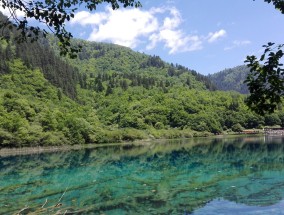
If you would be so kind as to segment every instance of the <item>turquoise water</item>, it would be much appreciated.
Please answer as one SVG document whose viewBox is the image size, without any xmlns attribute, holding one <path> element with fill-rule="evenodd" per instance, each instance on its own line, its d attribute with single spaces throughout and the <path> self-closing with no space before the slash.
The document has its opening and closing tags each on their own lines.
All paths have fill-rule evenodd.
<svg viewBox="0 0 284 215">
<path fill-rule="evenodd" d="M 239 138 L 196 139 L 169 141 L 157 143 L 148 143 L 143 146 L 128 145 L 103 147 L 95 149 L 89 149 L 31 155 L 0 157 L 0 214 L 14 214 L 25 208 L 22 214 L 124 214 L 230 214 L 284 214 L 284 137 L 251 137 Z"/>
</svg>

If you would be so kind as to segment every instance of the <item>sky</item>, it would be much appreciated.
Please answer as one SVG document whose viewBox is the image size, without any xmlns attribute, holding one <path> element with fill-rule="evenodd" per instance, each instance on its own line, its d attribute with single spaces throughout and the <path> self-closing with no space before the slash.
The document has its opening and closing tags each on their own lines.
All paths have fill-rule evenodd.
<svg viewBox="0 0 284 215">
<path fill-rule="evenodd" d="M 74 37 L 99 42 L 106 42 L 126 46 L 136 51 L 152 55 L 157 55 L 167 62 L 180 64 L 205 75 L 210 74 L 229 68 L 244 64 L 244 61 L 247 55 L 252 55 L 260 56 L 263 51 L 262 45 L 268 42 L 284 43 L 284 30 L 283 26 L 284 22 L 284 17 L 272 4 L 268 4 L 262 0 L 159 0 L 139 0 L 142 4 L 142 8 L 130 8 L 117 10 L 113 11 L 108 5 L 104 4 L 97 8 L 95 12 L 90 12 L 82 6 L 76 13 L 74 18 L 65 27 L 72 33 Z"/>
</svg>

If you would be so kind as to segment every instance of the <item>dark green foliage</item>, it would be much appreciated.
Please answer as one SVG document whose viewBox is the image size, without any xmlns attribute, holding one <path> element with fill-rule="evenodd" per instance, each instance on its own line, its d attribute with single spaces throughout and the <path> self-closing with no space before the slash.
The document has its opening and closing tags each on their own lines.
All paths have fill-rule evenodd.
<svg viewBox="0 0 284 215">
<path fill-rule="evenodd" d="M 221 71 L 211 75 L 208 75 L 208 77 L 216 86 L 218 90 L 231 91 L 231 90 L 236 91 L 243 94 L 247 94 L 249 93 L 247 85 L 244 82 L 249 72 L 249 68 L 247 66 L 243 65 L 244 66 L 239 66 Z"/>
<path fill-rule="evenodd" d="M 243 127 L 238 123 L 232 126 L 232 131 L 237 132 L 241 132 L 243 129 Z"/>
<path fill-rule="evenodd" d="M 113 93 L 113 88 L 110 84 L 107 86 L 106 93 L 105 95 L 107 96 Z"/>
<path fill-rule="evenodd" d="M 251 94 L 247 99 L 247 103 L 250 108 L 257 113 L 262 114 L 266 112 L 270 113 L 274 112 L 277 108 L 279 103 L 281 103 L 281 99 L 283 95 L 284 91 L 284 72 L 283 65 L 280 61 L 284 54 L 282 48 L 284 44 L 282 45 L 275 46 L 274 43 L 268 43 L 268 45 L 263 46 L 265 50 L 259 61 L 255 56 L 248 56 L 246 62 L 250 68 L 250 72 L 245 82 L 247 83 Z M 264 62 L 262 66 L 262 62 Z"/>
<path fill-rule="evenodd" d="M 75 47 L 83 46 L 78 59 L 67 59 L 58 57 L 59 53 L 64 54 L 68 52 L 72 55 L 79 50 L 72 48 L 70 39 L 72 35 L 65 31 L 64 26 L 59 26 L 66 20 L 70 19 L 75 10 L 61 13 L 60 9 L 72 8 L 76 2 L 64 1 L 39 3 L 27 17 L 37 16 L 37 20 L 46 18 L 50 13 L 36 10 L 46 4 L 52 7 L 47 10 L 54 10 L 54 14 L 45 22 L 52 23 L 57 39 L 50 37 L 46 40 L 46 32 L 41 32 L 36 28 L 27 28 L 26 21 L 16 23 L 18 28 L 13 27 L 4 16 L 0 15 L 1 23 L 12 28 L 2 28 L 0 48 L 0 147 L 14 147 L 48 145 L 101 143 L 110 142 L 132 141 L 136 139 L 155 138 L 176 138 L 215 134 L 228 130 L 239 132 L 246 128 L 261 128 L 265 126 L 284 126 L 284 116 L 283 107 L 279 104 L 283 91 L 283 70 L 279 61 L 283 54 L 281 44 L 276 51 L 272 49 L 273 44 L 269 43 L 260 61 L 264 60 L 268 54 L 267 61 L 262 65 L 253 57 L 249 57 L 248 62 L 252 72 L 249 78 L 249 88 L 253 90 L 252 97 L 247 98 L 248 104 L 257 105 L 251 99 L 255 93 L 260 96 L 253 97 L 261 100 L 260 107 L 264 112 L 276 110 L 275 114 L 259 116 L 247 109 L 244 102 L 246 97 L 237 93 L 216 91 L 215 84 L 209 78 L 178 64 L 169 64 L 161 60 L 159 56 L 148 56 L 144 54 L 134 52 L 128 48 L 109 44 L 97 43 L 91 43 L 79 40 L 71 41 Z M 84 1 L 90 10 L 96 9 L 96 5 L 103 2 L 111 3 L 114 9 L 119 7 L 118 1 L 125 6 L 140 6 L 139 2 L 131 0 L 127 1 L 106 0 L 94 2 Z M 238 72 L 232 71 L 224 71 L 221 75 L 233 85 L 240 85 L 235 89 L 239 89 L 243 86 L 236 83 L 236 79 L 241 80 L 244 74 L 238 74 L 246 67 L 237 67 Z M 283 12 L 282 1 L 267 1 L 272 3 Z M 18 1 L 13 5 L 7 5 L 8 1 L 1 0 L 5 6 L 19 8 Z M 31 44 L 22 43 L 26 40 L 35 42 Z M 29 29 L 32 35 L 27 35 L 25 29 Z M 62 43 L 60 49 L 56 48 L 58 42 Z M 53 8 L 54 4 L 59 4 L 59 8 Z M 17 39 L 23 40 L 19 45 Z M 230 74 L 236 74 L 233 78 Z"/>
<path fill-rule="evenodd" d="M 73 66 L 78 68 L 85 79 L 80 81 L 80 87 L 87 89 L 94 89 L 93 78 L 99 78 L 103 83 L 108 83 L 104 86 L 106 90 L 108 84 L 110 84 L 114 87 L 121 86 L 124 90 L 129 86 L 142 86 L 147 89 L 150 89 L 157 86 L 166 91 L 166 88 L 175 85 L 185 85 L 189 88 L 194 88 L 214 90 L 216 89 L 215 85 L 207 77 L 185 67 L 180 65 L 171 65 L 161 60 L 161 58 L 157 56 L 150 56 L 135 52 L 128 48 L 116 45 L 75 40 L 73 44 L 82 44 L 84 47 L 79 55 L 78 59 L 68 60 Z M 51 41 L 53 46 L 56 47 L 54 43 L 56 41 Z"/>
<path fill-rule="evenodd" d="M 258 61 L 256 56 L 248 56 L 245 62 L 250 68 L 250 73 L 245 81 L 249 88 L 251 94 L 248 98 L 246 103 L 250 108 L 252 110 L 259 114 L 270 113 L 274 112 L 282 101 L 283 94 L 284 90 L 284 82 L 283 77 L 284 73 L 283 64 L 281 63 L 281 59 L 284 55 L 283 48 L 284 44 L 275 45 L 274 43 L 270 42 L 268 44 L 263 46 L 265 48 L 264 52 Z M 284 0 L 263 0 L 268 3 L 272 3 L 283 15 L 284 13 Z"/>
<path fill-rule="evenodd" d="M 16 51 L 15 58 L 21 58 L 25 64 L 30 68 L 40 68 L 45 76 L 50 82 L 56 86 L 61 88 L 65 94 L 72 98 L 76 98 L 76 90 L 75 86 L 79 81 L 79 74 L 77 70 L 73 67 L 69 65 L 57 56 L 54 53 L 47 45 L 45 46 L 40 45 L 38 42 L 35 42 L 30 44 L 26 43 L 21 43 L 16 45 Z"/>
<path fill-rule="evenodd" d="M 283 0 L 263 0 L 268 3 L 273 3 L 273 5 L 274 5 L 276 9 L 280 10 L 281 13 L 284 14 L 284 4 Z"/>
<path fill-rule="evenodd" d="M 240 128 L 249 128 L 260 127 L 264 125 L 282 125 L 283 112 L 279 112 L 277 116 L 261 118 L 247 110 L 244 104 L 244 97 L 238 93 L 212 92 L 204 89 L 190 89 L 186 86 L 175 84 L 168 87 L 167 93 L 158 85 L 153 85 L 147 90 L 143 85 L 124 88 L 120 86 L 120 81 L 130 81 L 126 76 L 98 74 L 89 79 L 100 80 L 103 86 L 108 86 L 100 91 L 84 89 L 79 87 L 78 94 L 79 104 L 64 95 L 60 88 L 56 88 L 47 81 L 39 70 L 28 69 L 20 59 L 8 62 L 10 72 L 0 76 L 0 147 L 12 147 L 45 145 L 78 144 L 112 142 L 147 138 L 149 136 L 159 138 L 171 138 L 190 137 L 198 135 L 207 135 L 211 133 L 219 133 L 226 129 L 236 130 L 236 124 Z"/>
<path fill-rule="evenodd" d="M 10 73 L 0 76 L 0 85 L 1 89 L 0 98 L 0 147 L 13 147 L 26 146 L 49 145 L 72 144 L 80 144 L 93 142 L 92 136 L 96 127 L 99 123 L 97 119 L 92 113 L 90 108 L 86 109 L 62 94 L 61 90 L 54 87 L 44 78 L 42 73 L 36 70 L 29 70 L 19 59 L 9 62 Z"/>
<path fill-rule="evenodd" d="M 12 40 L 2 40 L 0 44 L 0 53 L 3 58 L 1 64 L 4 69 L 0 69 L 0 147 L 14 147 L 48 145 L 100 143 L 130 141 L 137 139 L 154 138 L 177 138 L 199 136 L 207 136 L 213 133 L 217 134 L 229 130 L 239 131 L 244 128 L 260 128 L 266 125 L 273 126 L 283 125 L 284 117 L 282 106 L 277 106 L 277 114 L 270 116 L 258 116 L 247 109 L 244 102 L 246 96 L 233 92 L 212 91 L 210 80 L 194 71 L 179 65 L 168 64 L 159 58 L 134 52 L 127 48 L 109 44 L 83 42 L 85 46 L 81 59 L 64 59 L 57 56 L 48 45 L 54 45 L 54 40 L 52 38 L 41 46 L 35 42 L 32 46 L 34 50 L 30 50 L 25 44 L 18 45 Z M 44 46 L 47 51 L 43 58 L 36 56 Z M 141 62 L 153 62 L 142 69 Z M 23 46 L 27 49 L 28 56 L 24 56 Z M 76 89 L 76 97 L 71 89 Z M 56 68 L 51 65 L 56 64 Z"/>
<path fill-rule="evenodd" d="M 55 55 L 54 51 L 50 49 L 49 43 L 47 39 L 41 38 L 37 42 L 29 43 L 23 42 L 18 44 L 13 38 L 19 33 L 14 26 L 9 31 L 5 28 L 5 35 L 11 39 L 7 40 L 1 40 L 0 47 L 0 59 L 4 59 L 0 63 L 0 74 L 5 74 L 9 73 L 8 61 L 12 61 L 19 58 L 23 61 L 26 66 L 31 69 L 35 68 L 39 68 L 43 73 L 46 79 L 50 81 L 54 85 L 62 89 L 63 92 L 71 98 L 76 99 L 76 83 L 78 83 L 81 78 L 79 74 L 77 69 L 71 66 L 66 62 Z M 0 22 L 8 19 L 0 13 Z"/>
<path fill-rule="evenodd" d="M 166 65 L 165 64 L 161 59 L 159 56 L 157 56 L 153 55 L 155 56 L 150 56 L 147 60 L 147 61 L 142 63 L 141 66 L 142 68 L 151 67 L 162 68 Z"/>
<path fill-rule="evenodd" d="M 265 118 L 265 124 L 269 126 L 271 126 L 280 125 L 281 123 L 281 121 L 278 115 L 274 113 L 275 114 L 266 115 Z"/>
</svg>

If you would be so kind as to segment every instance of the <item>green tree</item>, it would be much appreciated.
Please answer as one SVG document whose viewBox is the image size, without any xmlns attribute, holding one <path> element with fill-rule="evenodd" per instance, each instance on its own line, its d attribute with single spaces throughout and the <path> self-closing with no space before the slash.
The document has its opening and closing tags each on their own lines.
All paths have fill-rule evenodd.
<svg viewBox="0 0 284 215">
<path fill-rule="evenodd" d="M 247 103 L 250 108 L 254 111 L 259 114 L 263 114 L 266 112 L 270 113 L 274 112 L 277 108 L 279 103 L 281 103 L 281 99 L 284 94 L 284 78 L 283 80 L 284 70 L 283 65 L 280 61 L 284 54 L 282 48 L 284 44 L 279 45 L 275 47 L 273 43 L 267 43 L 269 44 L 264 46 L 265 50 L 259 61 L 255 56 L 248 56 L 246 61 L 245 61 L 250 68 L 250 72 L 245 82 L 247 83 L 249 89 L 251 94 L 247 99 Z M 265 57 L 268 55 L 268 58 Z M 266 61 L 263 63 L 261 62 Z"/>
<path fill-rule="evenodd" d="M 236 125 L 235 123 L 232 127 L 232 131 L 236 132 L 240 132 L 244 129 L 243 128 L 238 122 Z"/>
<path fill-rule="evenodd" d="M 247 100 L 248 106 L 254 111 L 259 114 L 263 114 L 266 112 L 270 113 L 274 112 L 277 108 L 277 104 L 281 103 L 281 99 L 284 93 L 284 81 L 283 77 L 284 73 L 283 65 L 280 61 L 284 54 L 283 51 L 284 44 L 275 45 L 274 43 L 270 42 L 268 44 L 263 46 L 265 49 L 262 55 L 258 61 L 255 55 L 248 56 L 245 62 L 250 68 L 250 73 L 245 81 L 248 86 L 250 91 L 250 95 Z M 277 10 L 284 14 L 284 0 L 264 0 L 265 2 L 273 4 Z"/>
<path fill-rule="evenodd" d="M 60 88 L 58 88 L 57 92 L 57 96 L 60 101 L 62 98 L 62 89 Z"/>
<path fill-rule="evenodd" d="M 100 79 L 97 81 L 96 90 L 98 92 L 103 92 L 104 91 L 104 87 L 101 80 Z"/>
<path fill-rule="evenodd" d="M 273 114 L 267 115 L 265 117 L 265 124 L 269 126 L 280 125 L 281 125 L 281 121 L 278 115 L 274 113 Z"/>
<path fill-rule="evenodd" d="M 107 96 L 113 93 L 113 90 L 110 84 L 107 86 L 106 93 L 105 95 Z"/>
</svg>

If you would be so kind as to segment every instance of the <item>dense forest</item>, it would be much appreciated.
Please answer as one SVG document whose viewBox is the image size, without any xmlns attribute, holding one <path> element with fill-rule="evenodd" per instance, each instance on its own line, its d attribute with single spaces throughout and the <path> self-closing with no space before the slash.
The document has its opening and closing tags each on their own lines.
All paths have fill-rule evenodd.
<svg viewBox="0 0 284 215">
<path fill-rule="evenodd" d="M 243 66 L 239 66 L 221 71 L 208 76 L 209 79 L 214 83 L 218 90 L 231 91 L 236 91 L 243 94 L 248 94 L 249 92 L 247 85 L 244 82 L 249 72 L 249 68 L 245 65 L 241 65 Z"/>
<path fill-rule="evenodd" d="M 159 56 L 151 56 L 136 52 L 130 49 L 116 45 L 75 40 L 72 42 L 81 44 L 83 48 L 76 59 L 71 59 L 60 57 L 55 45 L 57 41 L 52 37 L 31 43 L 17 43 L 14 38 L 18 31 L 6 28 L 0 45 L 0 147 L 18 147 L 27 146 L 118 142 L 138 139 L 171 138 L 202 136 L 231 131 L 240 131 L 245 128 L 261 128 L 265 126 L 284 126 L 284 113 L 280 105 L 276 113 L 264 116 L 257 115 L 248 110 L 244 102 L 245 96 L 233 91 L 229 92 L 219 91 L 217 86 L 209 78 L 181 65 L 165 63 Z"/>
</svg>

